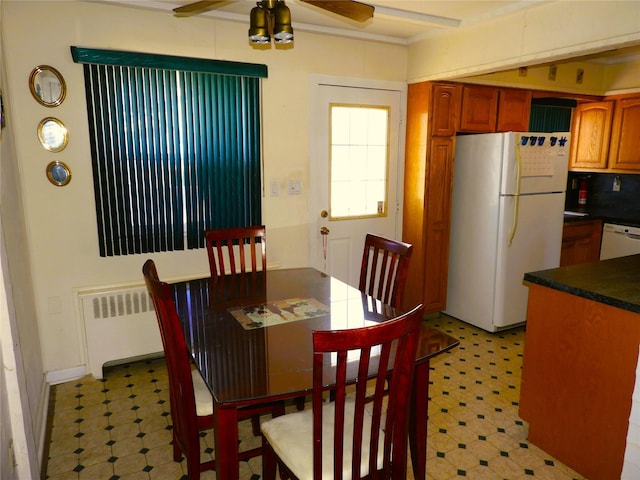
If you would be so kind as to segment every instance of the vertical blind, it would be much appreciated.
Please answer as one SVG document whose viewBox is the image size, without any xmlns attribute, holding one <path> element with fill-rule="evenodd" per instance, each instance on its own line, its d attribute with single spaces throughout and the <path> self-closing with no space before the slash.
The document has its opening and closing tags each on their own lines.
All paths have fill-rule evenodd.
<svg viewBox="0 0 640 480">
<path fill-rule="evenodd" d="M 567 107 L 562 107 L 539 105 L 531 105 L 529 130 L 533 132 L 545 132 L 549 133 L 556 132 L 563 132 L 570 131 L 572 114 L 572 109 Z"/>
<path fill-rule="evenodd" d="M 142 54 L 144 66 L 135 66 L 125 52 L 118 52 L 116 59 L 101 64 L 94 55 L 84 65 L 100 255 L 105 256 L 179 250 L 204 247 L 204 229 L 234 227 L 261 224 L 260 80 L 260 76 L 212 73 L 204 71 L 148 66 L 157 56 Z M 158 64 L 165 67 L 168 57 L 163 56 Z M 170 57 L 182 61 L 182 57 Z"/>
</svg>

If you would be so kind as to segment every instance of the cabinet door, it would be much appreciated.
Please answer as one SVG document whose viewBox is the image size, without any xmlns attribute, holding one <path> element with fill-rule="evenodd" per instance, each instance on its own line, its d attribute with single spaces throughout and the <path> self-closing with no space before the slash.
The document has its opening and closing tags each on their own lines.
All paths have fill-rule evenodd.
<svg viewBox="0 0 640 480">
<path fill-rule="evenodd" d="M 593 262 L 598 261 L 600 249 L 602 230 L 602 220 L 593 220 L 591 221 L 584 221 L 565 223 L 563 231 L 560 266 L 564 266 L 582 263 Z"/>
<path fill-rule="evenodd" d="M 498 103 L 498 89 L 491 87 L 464 85 L 463 92 L 461 118 L 461 131 L 488 133 L 496 131 L 496 126 Z"/>
<path fill-rule="evenodd" d="M 461 85 L 434 83 L 432 93 L 432 120 L 431 135 L 434 136 L 444 137 L 453 136 L 459 128 L 459 122 L 461 95 Z"/>
<path fill-rule="evenodd" d="M 436 312 L 444 309 L 446 305 L 446 293 L 447 286 L 452 188 L 453 172 L 454 138 L 433 137 L 429 146 L 428 175 L 428 186 L 426 206 L 424 258 L 424 283 L 423 302 L 426 312 Z"/>
<path fill-rule="evenodd" d="M 510 131 L 521 132 L 526 132 L 529 128 L 529 121 L 531 106 L 532 92 L 528 90 L 508 89 L 501 89 L 499 95 L 498 109 L 497 132 L 504 132 Z"/>
<path fill-rule="evenodd" d="M 580 104 L 574 109 L 570 157 L 570 168 L 603 169 L 607 167 L 607 161 L 614 101 L 605 101 Z"/>
<path fill-rule="evenodd" d="M 610 168 L 617 169 L 621 169 L 640 170 L 640 97 L 634 97 L 632 98 L 620 99 L 616 101 L 611 140 Z"/>
</svg>

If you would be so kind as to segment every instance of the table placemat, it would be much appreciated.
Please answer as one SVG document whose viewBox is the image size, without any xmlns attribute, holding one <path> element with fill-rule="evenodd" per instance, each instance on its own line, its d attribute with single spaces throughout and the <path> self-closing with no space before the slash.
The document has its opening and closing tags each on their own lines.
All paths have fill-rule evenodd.
<svg viewBox="0 0 640 480">
<path fill-rule="evenodd" d="M 266 327 L 301 320 L 314 318 L 329 315 L 330 311 L 328 307 L 313 298 L 292 298 L 275 302 L 231 309 L 228 310 L 233 316 L 242 326 L 246 330 Z"/>
</svg>

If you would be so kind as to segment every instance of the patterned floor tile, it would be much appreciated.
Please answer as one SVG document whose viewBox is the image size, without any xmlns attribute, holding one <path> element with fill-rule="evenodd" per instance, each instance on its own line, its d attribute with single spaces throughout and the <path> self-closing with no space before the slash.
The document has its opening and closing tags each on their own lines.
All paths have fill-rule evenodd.
<svg viewBox="0 0 640 480">
<path fill-rule="evenodd" d="M 518 416 L 518 407 L 525 328 L 517 328 L 501 333 L 491 334 L 443 315 L 432 315 L 427 320 L 429 324 L 461 340 L 459 347 L 433 361 L 431 367 L 427 459 L 427 480 L 467 479 L 496 480 L 584 480 L 581 476 L 527 441 L 527 425 Z M 164 359 L 154 359 L 109 367 L 105 371 L 105 379 L 97 381 L 90 376 L 52 387 L 53 406 L 50 420 L 47 478 L 51 480 L 186 480 L 186 461 L 173 462 L 168 382 Z M 261 461 L 259 457 L 239 464 L 240 480 L 260 480 Z M 240 450 L 246 450 L 260 445 L 260 439 L 253 436 L 250 421 L 239 424 Z M 201 437 L 202 459 L 214 458 L 212 431 Z M 203 472 L 201 480 L 216 480 L 215 472 Z"/>
</svg>

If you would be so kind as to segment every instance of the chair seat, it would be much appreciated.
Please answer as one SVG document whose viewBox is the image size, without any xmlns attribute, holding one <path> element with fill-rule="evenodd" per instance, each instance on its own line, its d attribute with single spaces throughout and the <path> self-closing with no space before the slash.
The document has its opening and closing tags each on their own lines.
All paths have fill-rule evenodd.
<svg viewBox="0 0 640 480">
<path fill-rule="evenodd" d="M 312 446 L 313 432 L 313 411 L 309 409 L 278 417 L 262 423 L 262 433 L 273 447 L 277 455 L 296 477 L 301 480 L 313 480 L 313 450 Z M 323 405 L 323 427 L 322 431 L 323 439 L 323 479 L 333 480 L 334 418 L 334 402 Z M 351 479 L 353 421 L 355 414 L 355 400 L 347 399 L 345 403 L 345 425 L 343 475 L 345 480 Z M 368 473 L 370 432 L 371 428 L 371 417 L 369 412 L 365 410 L 362 446 L 361 471 L 363 476 Z M 380 435 L 377 464 L 379 469 L 383 467 L 383 456 L 384 433 L 381 429 Z"/>
<path fill-rule="evenodd" d="M 208 416 L 213 414 L 213 402 L 212 395 L 200 373 L 197 369 L 192 368 L 191 371 L 192 375 L 197 416 L 201 417 Z"/>
</svg>

